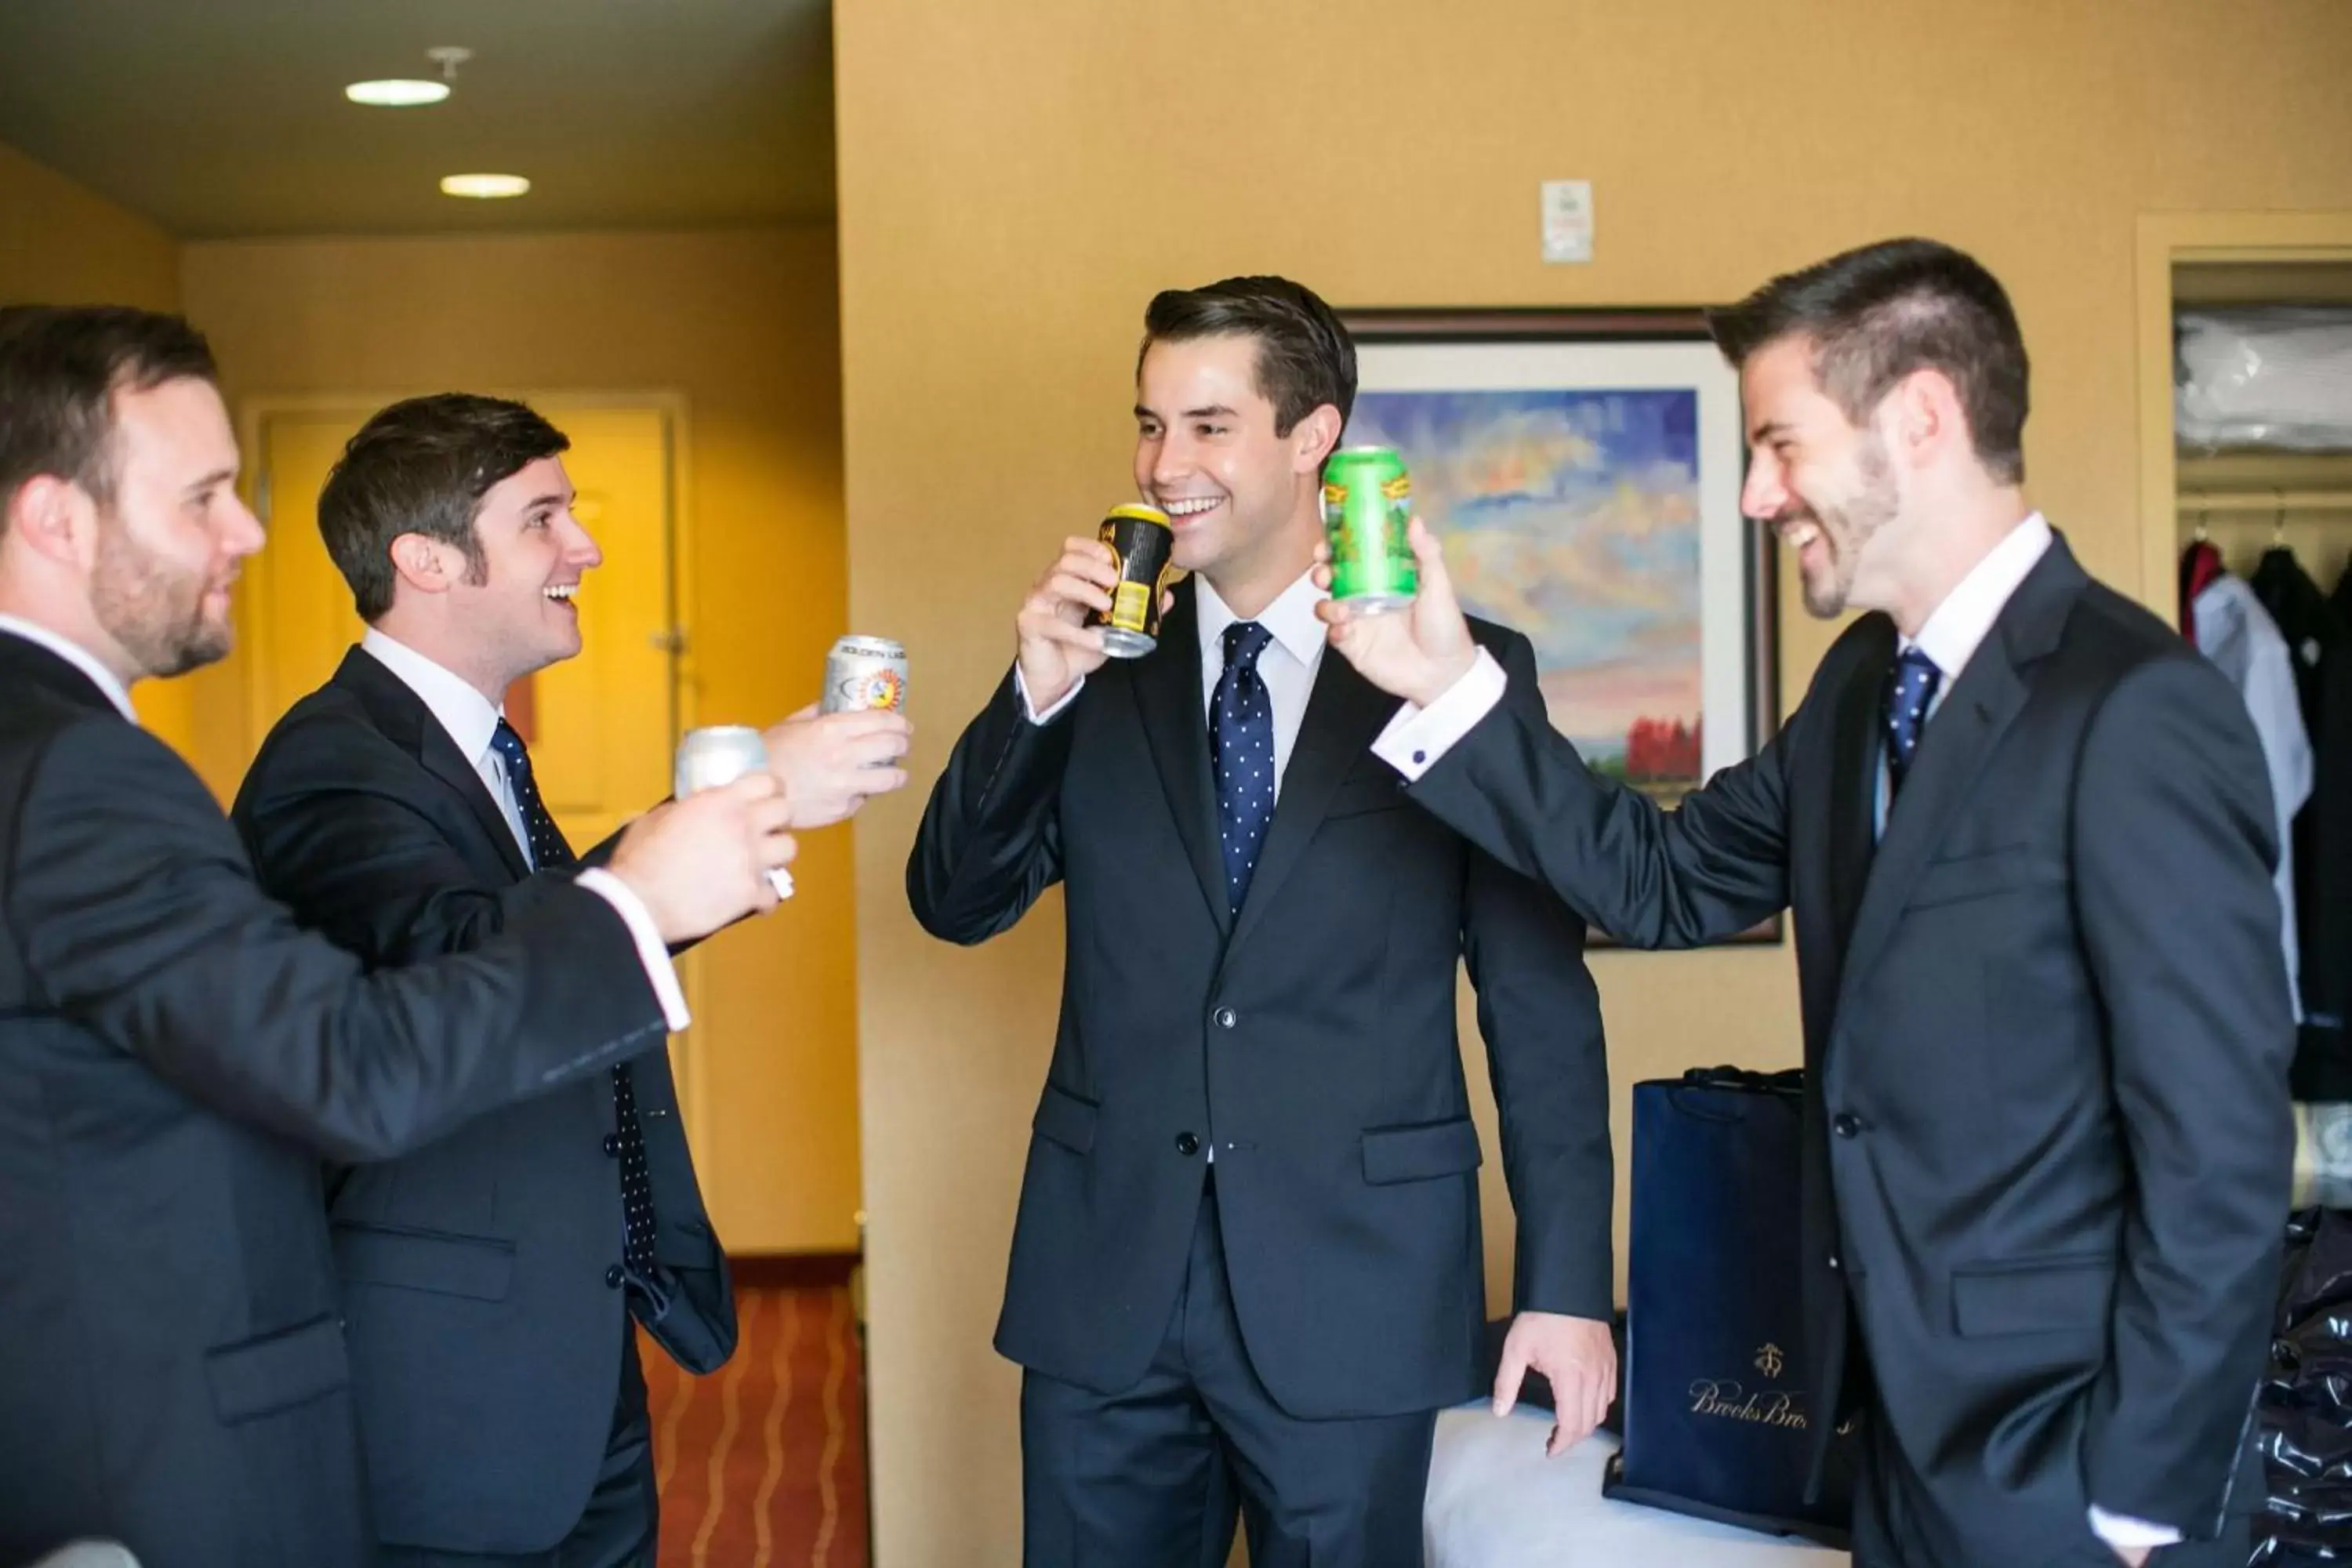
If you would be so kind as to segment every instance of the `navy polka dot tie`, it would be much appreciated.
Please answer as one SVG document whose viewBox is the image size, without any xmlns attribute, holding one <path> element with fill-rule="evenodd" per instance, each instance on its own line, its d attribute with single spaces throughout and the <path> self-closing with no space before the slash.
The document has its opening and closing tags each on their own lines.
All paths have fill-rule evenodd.
<svg viewBox="0 0 2352 1568">
<path fill-rule="evenodd" d="M 1269 695 L 1255 663 L 1272 638 L 1266 628 L 1255 622 L 1235 622 L 1223 631 L 1224 665 L 1213 697 L 1212 763 L 1218 792 L 1223 855 L 1228 881 L 1229 908 L 1237 912 L 1243 905 L 1275 806 L 1276 786 L 1273 720 Z"/>
<path fill-rule="evenodd" d="M 612 1070 L 616 1127 L 611 1148 L 619 1162 L 624 1206 L 624 1262 L 630 1274 L 641 1280 L 654 1280 L 655 1210 L 651 1201 L 646 1156 L 629 1066 L 624 1063 Z M 536 868 L 562 868 L 575 864 L 575 858 L 545 806 L 536 784 L 526 746 L 519 733 L 501 717 L 491 740 L 493 748 L 504 761 L 509 789 L 524 827 Z"/>
<path fill-rule="evenodd" d="M 1943 674 L 1927 656 L 1915 647 L 1899 653 L 1888 689 L 1885 719 L 1886 737 L 1890 798 L 1900 787 L 1917 748 L 1929 710 Z"/>
</svg>

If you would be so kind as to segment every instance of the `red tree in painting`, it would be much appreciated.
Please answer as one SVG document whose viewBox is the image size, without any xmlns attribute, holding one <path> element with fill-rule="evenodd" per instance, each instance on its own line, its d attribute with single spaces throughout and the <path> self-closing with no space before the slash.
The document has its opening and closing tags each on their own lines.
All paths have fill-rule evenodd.
<svg viewBox="0 0 2352 1568">
<path fill-rule="evenodd" d="M 1699 775 L 1701 751 L 1701 728 L 1677 719 L 1670 721 L 1644 717 L 1634 721 L 1628 731 L 1624 775 L 1630 783 L 1663 783 L 1696 781 Z"/>
</svg>

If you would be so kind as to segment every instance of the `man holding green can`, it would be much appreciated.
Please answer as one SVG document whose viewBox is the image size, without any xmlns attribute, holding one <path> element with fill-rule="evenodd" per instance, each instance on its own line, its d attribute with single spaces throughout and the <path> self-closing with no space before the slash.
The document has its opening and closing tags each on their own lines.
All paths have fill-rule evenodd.
<svg viewBox="0 0 2352 1568">
<path fill-rule="evenodd" d="M 1257 1568 L 1333 1563 L 1416 1568 L 1434 1412 L 1478 1394 L 1485 1310 L 1477 1183 L 1482 1153 L 1460 1066 L 1455 975 L 1466 958 L 1502 1115 L 1502 1153 L 1518 1220 L 1513 1322 L 1492 1394 L 1507 1409 L 1533 1366 L 1557 1394 L 1556 1453 L 1591 1429 L 1613 1396 L 1611 1160 L 1602 1030 L 1579 922 L 1561 902 L 1407 804 L 1395 775 L 1367 749 L 1394 705 L 1326 648 L 1310 569 L 1324 532 L 1327 471 L 1354 399 L 1355 351 L 1338 318 L 1311 291 L 1281 279 L 1243 277 L 1153 300 L 1138 372 L 1136 487 L 1170 524 L 1178 584 L 1149 648 L 1115 659 L 1100 626 L 1120 579 L 1108 544 L 1071 538 L 1019 609 L 1017 664 L 963 735 L 931 798 L 907 873 L 913 911 L 934 936 L 973 944 L 1009 928 L 1056 881 L 1066 891 L 1066 991 L 1055 1049 L 1034 1118 L 997 1348 L 1022 1364 L 1027 1564 L 1221 1565 L 1241 1514 Z M 1518 634 L 1480 622 L 1473 635 L 1533 693 L 1533 650 Z"/>
</svg>

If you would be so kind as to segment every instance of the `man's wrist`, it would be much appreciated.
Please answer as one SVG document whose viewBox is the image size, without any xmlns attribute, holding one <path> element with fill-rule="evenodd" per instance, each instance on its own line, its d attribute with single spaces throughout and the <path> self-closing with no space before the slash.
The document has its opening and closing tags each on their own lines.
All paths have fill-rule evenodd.
<svg viewBox="0 0 2352 1568">
<path fill-rule="evenodd" d="M 1423 710 L 1433 706 L 1465 678 L 1475 665 L 1478 648 L 1473 644 L 1438 668 L 1422 690 L 1408 694 L 1408 699 Z"/>
</svg>

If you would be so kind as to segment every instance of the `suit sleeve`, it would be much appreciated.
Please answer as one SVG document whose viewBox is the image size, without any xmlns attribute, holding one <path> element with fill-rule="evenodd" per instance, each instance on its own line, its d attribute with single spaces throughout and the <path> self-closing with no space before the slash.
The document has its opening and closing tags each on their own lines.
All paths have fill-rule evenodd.
<svg viewBox="0 0 2352 1568">
<path fill-rule="evenodd" d="M 288 904 L 299 921 L 378 967 L 475 950 L 572 881 L 571 871 L 545 871 L 502 886 L 480 876 L 424 815 L 383 792 L 342 786 L 313 789 L 276 776 L 267 754 L 247 784 L 252 797 L 240 803 L 239 822 L 258 879 L 268 895 Z"/>
<path fill-rule="evenodd" d="M 1613 1173 L 1607 1063 L 1598 993 L 1583 956 L 1584 924 L 1549 890 L 1474 847 L 1466 871 L 1464 942 L 1499 1114 L 1503 1159 L 1517 1223 L 1514 1310 L 1562 1313 L 1607 1322 L 1613 1313 L 1614 1291 L 1612 1232 Z M 1540 713 L 1532 648 L 1516 635 L 1501 649 L 1512 683 L 1505 702 L 1533 702 Z"/>
<path fill-rule="evenodd" d="M 989 703 L 961 735 L 928 803 L 907 869 L 907 890 L 914 916 L 929 933 L 946 941 L 973 945 L 1013 926 L 1043 890 L 1060 880 L 1063 869 L 1058 819 L 1060 784 L 1070 752 L 1075 714 L 1063 709 L 1043 724 L 1030 720 L 1013 675 L 1008 673 Z"/>
<path fill-rule="evenodd" d="M 157 741 L 110 719 L 75 725 L 53 740 L 28 780 L 6 879 L 9 927 L 21 933 L 27 970 L 45 1002 L 213 1110 L 270 1130 L 342 1162 L 387 1159 L 438 1137 L 468 1118 L 662 1045 L 667 1037 L 662 1012 L 622 917 L 590 891 L 560 888 L 473 953 L 368 975 L 356 957 L 301 926 L 257 887 L 236 836 L 196 778 Z"/>
<path fill-rule="evenodd" d="M 2242 705 L 2213 669 L 2186 656 L 2141 666 L 2110 694 L 2087 734 L 2074 805 L 2075 891 L 2083 942 L 2105 1017 L 2115 1106 L 2132 1159 L 2105 1366 L 2093 1392 L 2084 1453 L 2088 1500 L 2102 1509 L 2210 1538 L 2218 1528 L 2263 1363 L 2294 1141 L 2285 1077 L 2294 1041 L 2271 870 L 2278 855 L 2263 756 Z"/>
<path fill-rule="evenodd" d="M 1592 925 L 1637 948 L 1685 948 L 1729 938 L 1785 908 L 1788 901 L 1787 728 L 1754 758 L 1721 771 L 1668 812 L 1638 790 L 1593 773 L 1573 746 L 1551 726 L 1540 698 L 1531 657 L 1507 671 L 1506 697 L 1407 789 L 1412 797 L 1506 867 L 1549 886 Z"/>
</svg>

